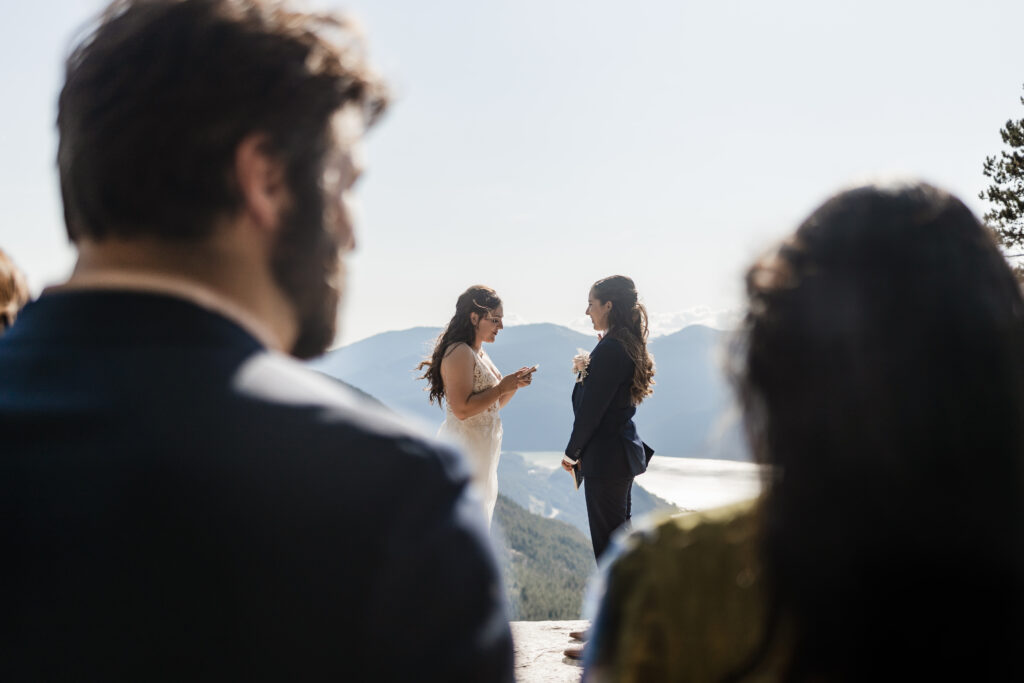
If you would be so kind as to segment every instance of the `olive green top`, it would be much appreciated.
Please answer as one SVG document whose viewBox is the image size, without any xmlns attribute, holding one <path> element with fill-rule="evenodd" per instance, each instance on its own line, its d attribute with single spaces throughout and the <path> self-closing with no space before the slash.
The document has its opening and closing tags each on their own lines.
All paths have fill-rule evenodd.
<svg viewBox="0 0 1024 683">
<path fill-rule="evenodd" d="M 599 608 L 588 653 L 587 680 L 647 683 L 654 681 L 716 681 L 743 665 L 761 641 L 764 627 L 764 604 L 757 560 L 756 533 L 756 499 L 708 511 L 685 513 L 657 521 L 649 529 L 633 531 L 624 541 L 622 552 L 607 568 L 606 591 Z M 777 680 L 777 666 L 766 665 L 744 680 L 766 682 Z"/>
</svg>

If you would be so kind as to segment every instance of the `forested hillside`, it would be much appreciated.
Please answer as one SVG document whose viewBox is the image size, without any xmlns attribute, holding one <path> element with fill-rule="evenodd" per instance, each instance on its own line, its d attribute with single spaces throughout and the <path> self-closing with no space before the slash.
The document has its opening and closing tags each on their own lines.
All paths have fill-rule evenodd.
<svg viewBox="0 0 1024 683">
<path fill-rule="evenodd" d="M 582 599 L 587 580 L 596 568 L 590 543 L 577 528 L 567 523 L 544 518 L 529 512 L 503 495 L 499 495 L 492 528 L 492 536 L 498 549 L 507 594 L 510 602 L 512 620 L 564 620 L 580 618 Z"/>
</svg>

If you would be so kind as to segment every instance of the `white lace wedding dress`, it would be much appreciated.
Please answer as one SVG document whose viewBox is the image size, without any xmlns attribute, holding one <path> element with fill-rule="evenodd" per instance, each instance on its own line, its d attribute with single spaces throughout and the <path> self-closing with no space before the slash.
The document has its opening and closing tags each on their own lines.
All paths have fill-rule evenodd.
<svg viewBox="0 0 1024 683">
<path fill-rule="evenodd" d="M 471 469 L 473 481 L 481 496 L 490 524 L 496 502 L 498 485 L 497 471 L 503 432 L 499 413 L 500 403 L 496 401 L 483 412 L 461 420 L 456 417 L 447 403 L 445 420 L 439 429 L 438 436 L 453 440 L 462 447 Z M 483 350 L 478 353 L 473 352 L 476 359 L 474 367 L 473 394 L 497 385 L 502 376 Z"/>
</svg>

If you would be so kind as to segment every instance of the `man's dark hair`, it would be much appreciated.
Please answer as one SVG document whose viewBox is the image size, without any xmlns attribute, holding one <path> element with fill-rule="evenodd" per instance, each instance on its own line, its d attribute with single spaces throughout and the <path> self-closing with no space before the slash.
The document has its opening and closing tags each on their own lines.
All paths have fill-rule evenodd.
<svg viewBox="0 0 1024 683">
<path fill-rule="evenodd" d="M 261 0 L 115 0 L 67 60 L 66 80 L 59 99 L 58 125 L 60 136 L 58 160 L 67 229 L 71 239 L 145 236 L 171 240 L 193 240 L 208 236 L 216 220 L 236 212 L 241 200 L 232 172 L 237 146 L 247 136 L 258 132 L 267 135 L 267 152 L 283 162 L 290 189 L 319 175 L 331 138 L 329 118 L 348 103 L 362 108 L 368 125 L 385 108 L 384 89 L 364 63 L 359 35 L 351 25 L 330 16 L 291 12 Z"/>
</svg>

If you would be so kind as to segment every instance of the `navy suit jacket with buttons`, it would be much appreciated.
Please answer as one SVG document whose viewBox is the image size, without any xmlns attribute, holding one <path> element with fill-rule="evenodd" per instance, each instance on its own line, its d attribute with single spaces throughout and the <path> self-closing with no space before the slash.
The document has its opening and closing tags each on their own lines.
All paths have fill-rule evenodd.
<svg viewBox="0 0 1024 683">
<path fill-rule="evenodd" d="M 513 681 L 512 644 L 500 580 L 479 502 L 468 495 L 469 474 L 461 455 L 411 430 L 390 414 L 368 407 L 350 391 L 281 354 L 269 352 L 236 323 L 178 298 L 141 293 L 80 291 L 44 295 L 25 309 L 0 341 L 0 601 L 0 680 L 208 681 L 261 680 Z"/>
<path fill-rule="evenodd" d="M 646 471 L 647 464 L 654 451 L 640 439 L 633 418 L 637 410 L 630 398 L 635 365 L 621 342 L 613 337 L 605 336 L 591 352 L 589 365 L 582 381 L 576 383 L 572 395 L 574 422 L 570 439 L 565 451 L 566 455 L 580 461 L 583 477 L 602 478 L 630 478 Z"/>
</svg>

